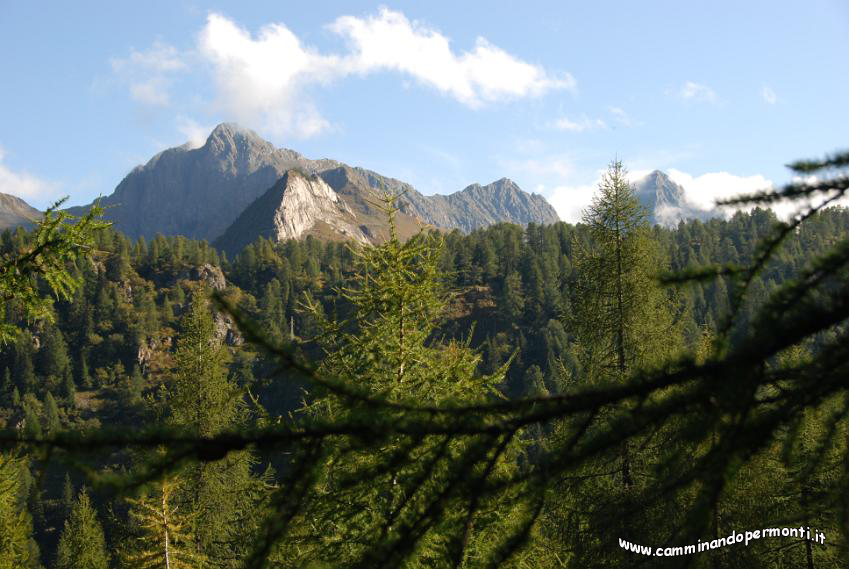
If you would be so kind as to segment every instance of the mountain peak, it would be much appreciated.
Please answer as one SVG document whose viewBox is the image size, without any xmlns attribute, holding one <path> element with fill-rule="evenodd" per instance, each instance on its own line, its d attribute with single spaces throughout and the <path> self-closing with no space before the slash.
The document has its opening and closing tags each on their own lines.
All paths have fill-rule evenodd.
<svg viewBox="0 0 849 569">
<path fill-rule="evenodd" d="M 681 221 L 689 218 L 706 219 L 713 216 L 716 212 L 704 211 L 692 205 L 687 199 L 684 188 L 679 184 L 672 180 L 668 174 L 660 170 L 655 170 L 633 183 L 636 196 L 648 212 L 650 221 L 669 227 L 674 227 Z"/>
<path fill-rule="evenodd" d="M 273 145 L 262 138 L 258 134 L 251 130 L 234 123 L 221 123 L 212 130 L 203 148 L 211 150 L 217 154 L 234 154 L 249 152 L 269 153 L 275 150 Z"/>
<path fill-rule="evenodd" d="M 646 178 L 656 180 L 658 179 L 666 181 L 666 180 L 670 180 L 669 175 L 659 169 L 655 169 L 646 176 Z"/>
<path fill-rule="evenodd" d="M 216 138 L 240 136 L 245 136 L 259 138 L 259 136 L 253 131 L 236 123 L 228 122 L 224 122 L 217 125 L 212 131 L 210 135 L 211 138 Z"/>
</svg>

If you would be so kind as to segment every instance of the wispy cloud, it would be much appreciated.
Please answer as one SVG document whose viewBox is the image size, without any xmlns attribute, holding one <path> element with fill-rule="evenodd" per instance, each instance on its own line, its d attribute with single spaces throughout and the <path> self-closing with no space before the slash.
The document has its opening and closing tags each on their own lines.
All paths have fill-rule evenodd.
<svg viewBox="0 0 849 569">
<path fill-rule="evenodd" d="M 691 81 L 686 81 L 683 86 L 674 92 L 676 96 L 685 101 L 690 102 L 715 104 L 719 102 L 716 92 L 709 86 Z"/>
<path fill-rule="evenodd" d="M 546 196 L 547 200 L 554 208 L 561 220 L 571 223 L 576 223 L 581 221 L 584 212 L 591 203 L 592 199 L 597 187 L 595 184 L 582 184 L 578 185 L 558 185 L 547 191 L 542 187 L 538 187 L 538 191 Z"/>
<path fill-rule="evenodd" d="M 607 124 L 601 119 L 592 119 L 583 114 L 582 116 L 574 120 L 566 117 L 559 118 L 552 122 L 551 126 L 557 130 L 575 132 L 582 132 L 599 129 L 607 129 Z"/>
<path fill-rule="evenodd" d="M 26 172 L 14 171 L 4 163 L 5 155 L 4 149 L 0 145 L 0 192 L 14 195 L 23 199 L 34 206 L 43 207 L 59 197 L 59 185 L 55 183 L 44 180 Z"/>
<path fill-rule="evenodd" d="M 189 146 L 189 148 L 197 148 L 202 147 L 210 133 L 213 129 L 215 125 L 203 125 L 188 117 L 181 115 L 176 118 L 177 130 Z"/>
<path fill-rule="evenodd" d="M 624 109 L 620 107 L 612 106 L 608 108 L 608 112 L 613 116 L 613 119 L 618 126 L 627 127 L 637 126 L 637 124 Z"/>
<path fill-rule="evenodd" d="M 690 203 L 702 210 L 708 210 L 715 207 L 717 200 L 726 199 L 770 188 L 774 185 L 770 180 L 761 175 L 741 176 L 725 172 L 711 172 L 696 176 L 687 173 L 676 169 L 669 169 L 667 172 L 670 178 L 684 188 L 687 199 Z"/>
<path fill-rule="evenodd" d="M 122 58 L 111 58 L 110 64 L 115 75 L 122 81 L 128 83 L 130 94 L 132 99 L 144 105 L 153 106 L 168 106 L 170 102 L 170 95 L 169 91 L 172 81 L 171 77 L 176 73 L 184 71 L 188 68 L 183 55 L 174 47 L 157 41 L 148 49 L 143 51 L 131 50 L 129 56 Z"/>
<path fill-rule="evenodd" d="M 772 88 L 768 86 L 764 86 L 761 91 L 761 97 L 767 104 L 772 105 L 776 104 L 777 100 L 777 96 L 775 92 Z"/>
</svg>

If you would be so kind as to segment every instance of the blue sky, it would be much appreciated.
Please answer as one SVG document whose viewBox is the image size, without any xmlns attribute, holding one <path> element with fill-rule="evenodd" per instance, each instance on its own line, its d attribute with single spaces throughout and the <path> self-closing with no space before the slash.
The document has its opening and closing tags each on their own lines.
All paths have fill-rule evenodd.
<svg viewBox="0 0 849 569">
<path fill-rule="evenodd" d="M 538 2 L 326 2 L 307 8 L 304 2 L 10 2 L 0 1 L 0 191 L 18 195 L 40 208 L 62 194 L 78 205 L 111 192 L 129 170 L 162 149 L 204 137 L 215 124 L 230 120 L 251 128 L 278 146 L 290 147 L 312 158 L 329 157 L 408 181 L 425 193 L 449 193 L 474 182 L 486 183 L 505 176 L 551 199 L 563 219 L 574 221 L 589 200 L 600 171 L 617 155 L 635 173 L 657 168 L 672 172 L 695 204 L 789 179 L 784 163 L 846 147 L 849 130 L 849 3 L 837 0 L 798 2 Z"/>
</svg>

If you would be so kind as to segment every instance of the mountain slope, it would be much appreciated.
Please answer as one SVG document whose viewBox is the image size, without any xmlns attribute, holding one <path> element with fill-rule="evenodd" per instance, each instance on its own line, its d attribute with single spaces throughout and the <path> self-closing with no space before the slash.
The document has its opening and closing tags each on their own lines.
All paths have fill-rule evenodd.
<svg viewBox="0 0 849 569">
<path fill-rule="evenodd" d="M 28 204 L 23 200 L 11 194 L 0 193 L 0 230 L 10 229 L 18 226 L 31 227 L 38 220 L 42 217 L 42 213 Z"/>
</svg>

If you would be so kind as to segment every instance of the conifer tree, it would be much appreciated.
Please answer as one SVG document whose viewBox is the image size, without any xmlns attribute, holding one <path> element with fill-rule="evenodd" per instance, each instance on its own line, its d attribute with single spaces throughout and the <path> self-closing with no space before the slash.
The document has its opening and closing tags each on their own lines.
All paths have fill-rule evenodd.
<svg viewBox="0 0 849 569">
<path fill-rule="evenodd" d="M 12 382 L 10 369 L 7 367 L 5 367 L 3 373 L 2 386 L 0 386 L 0 393 L 2 393 L 4 404 L 11 399 L 12 393 L 15 388 L 14 382 Z"/>
<path fill-rule="evenodd" d="M 257 493 L 264 483 L 252 475 L 253 458 L 246 450 L 227 454 L 217 461 L 191 465 L 180 473 L 181 481 L 173 499 L 174 506 L 187 516 L 188 526 L 183 531 L 196 548 L 195 553 L 205 555 L 210 567 L 238 567 L 241 556 L 251 547 L 249 534 L 253 529 Z M 212 316 L 203 291 L 195 291 L 189 308 L 181 322 L 181 331 L 175 356 L 175 370 L 169 403 L 172 424 L 203 438 L 212 437 L 244 423 L 245 417 L 241 391 L 227 376 L 227 351 L 214 337 Z"/>
<path fill-rule="evenodd" d="M 63 485 L 62 498 L 62 505 L 63 513 L 66 518 L 69 517 L 74 505 L 76 493 L 72 482 L 69 473 L 66 472 Z"/>
<path fill-rule="evenodd" d="M 181 321 L 181 330 L 175 355 L 175 371 L 170 402 L 173 423 L 187 427 L 202 437 L 210 437 L 233 425 L 238 415 L 240 404 L 237 388 L 228 380 L 226 366 L 226 350 L 214 340 L 212 318 L 202 290 L 194 294 L 189 309 Z"/>
<path fill-rule="evenodd" d="M 88 495 L 84 487 L 80 492 L 67 520 L 59 540 L 55 569 L 107 569 L 109 561 L 104 534 Z"/>
<path fill-rule="evenodd" d="M 46 433 L 48 436 L 57 434 L 61 428 L 58 406 L 52 394 L 48 392 L 45 397 L 44 406 L 44 421 Z"/>
<path fill-rule="evenodd" d="M 354 307 L 349 321 L 325 320 L 314 301 L 308 298 L 307 305 L 323 330 L 318 339 L 326 354 L 319 371 L 364 393 L 387 397 L 390 401 L 440 404 L 486 402 L 504 377 L 509 362 L 488 377 L 475 372 L 481 358 L 463 342 L 434 340 L 433 333 L 445 311 L 447 299 L 439 272 L 442 241 L 435 233 L 421 234 L 403 243 L 396 233 L 394 197 L 386 197 L 383 208 L 389 222 L 389 239 L 381 245 L 354 249 L 358 269 L 353 284 L 338 291 Z M 391 551 L 415 525 L 426 503 L 418 491 L 442 478 L 429 479 L 421 470 L 436 455 L 469 452 L 469 447 L 437 437 L 423 442 L 412 437 L 398 436 L 358 450 L 356 441 L 342 441 L 326 449 L 319 485 L 292 533 L 292 539 L 282 541 L 276 559 L 301 563 L 311 559 L 338 566 L 376 563 L 378 558 L 364 557 L 370 544 L 390 556 L 382 562 L 395 566 Z M 479 512 L 467 518 L 459 504 L 447 510 L 444 518 L 422 534 L 420 546 L 407 562 L 414 566 L 438 566 L 448 558 L 463 567 L 487 548 L 487 538 L 508 516 L 506 511 L 497 512 L 482 498 Z M 340 420 L 368 410 L 353 408 L 330 393 L 317 392 L 306 411 L 320 419 Z M 403 468 L 386 467 L 396 452 L 415 445 L 422 462 Z M 500 477 L 511 470 L 503 448 L 488 468 Z"/>
<path fill-rule="evenodd" d="M 676 308 L 656 283 L 656 278 L 662 269 L 657 245 L 649 238 L 646 215 L 627 179 L 627 172 L 620 161 L 614 161 L 604 175 L 591 205 L 585 212 L 583 220 L 589 231 L 589 243 L 576 243 L 576 278 L 573 304 L 574 314 L 571 322 L 581 351 L 582 363 L 590 381 L 623 381 L 634 369 L 649 363 L 663 361 L 664 357 L 674 353 L 674 340 L 670 343 L 671 318 Z"/>
<path fill-rule="evenodd" d="M 6 454 L 0 454 L 0 569 L 15 569 L 33 566 L 38 560 L 33 554 L 31 542 L 32 526 L 32 520 L 26 508 L 25 495 L 22 491 L 21 484 L 22 474 L 21 469 L 26 468 L 19 459 L 13 458 Z"/>
<path fill-rule="evenodd" d="M 122 548 L 122 566 L 131 569 L 198 569 L 205 566 L 205 557 L 198 551 L 189 534 L 190 528 L 189 520 L 176 504 L 179 479 L 171 477 L 163 480 L 155 484 L 155 490 L 139 498 L 129 500 L 130 507 L 129 519 L 134 538 Z"/>
<path fill-rule="evenodd" d="M 65 370 L 61 390 L 61 395 L 71 408 L 75 405 L 75 400 L 76 388 L 70 366 L 65 368 Z"/>
<path fill-rule="evenodd" d="M 588 230 L 586 241 L 575 240 L 575 277 L 570 324 L 575 336 L 582 383 L 607 386 L 624 385 L 637 370 L 649 368 L 675 355 L 681 344 L 672 320 L 678 308 L 656 282 L 656 277 L 663 268 L 657 245 L 650 237 L 646 215 L 627 179 L 627 172 L 620 161 L 614 161 L 604 175 L 591 205 L 584 213 L 583 221 Z M 625 535 L 629 525 L 642 529 L 652 527 L 647 521 L 652 513 L 644 510 L 639 522 L 634 518 L 627 520 L 621 514 L 639 495 L 657 457 L 644 447 L 638 454 L 633 448 L 644 441 L 624 441 L 616 453 L 609 452 L 584 465 L 576 480 L 590 480 L 587 484 L 568 484 L 558 491 L 572 503 L 560 501 L 558 508 L 576 513 L 558 521 L 559 526 L 585 528 L 585 531 L 562 534 L 555 539 L 563 550 L 570 551 L 580 563 L 602 565 L 613 562 L 614 554 L 597 539 L 601 529 Z M 558 437 L 560 430 L 556 429 L 553 436 Z"/>
</svg>

